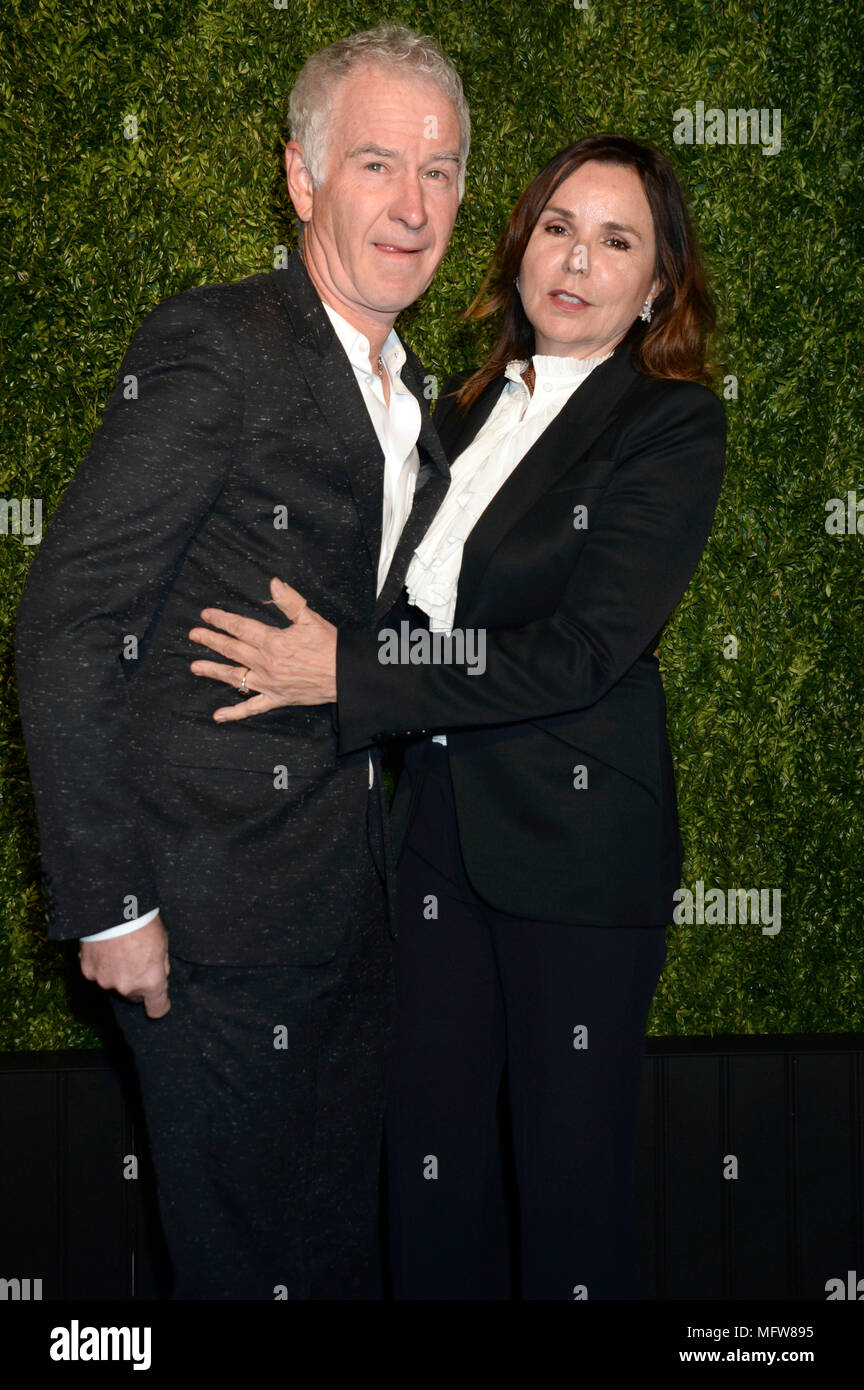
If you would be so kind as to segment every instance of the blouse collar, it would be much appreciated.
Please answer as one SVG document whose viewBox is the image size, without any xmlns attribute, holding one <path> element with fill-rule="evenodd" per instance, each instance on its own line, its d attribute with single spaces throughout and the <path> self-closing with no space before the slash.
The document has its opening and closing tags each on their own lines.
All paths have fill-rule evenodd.
<svg viewBox="0 0 864 1390">
<path fill-rule="evenodd" d="M 531 359 L 535 372 L 535 379 L 538 383 L 547 382 L 565 384 L 580 380 L 586 376 L 598 365 L 614 354 L 610 352 L 602 356 L 582 359 L 566 356 L 535 354 Z M 523 385 L 522 374 L 529 364 L 525 359 L 514 359 L 506 364 L 505 376 L 510 380 Z"/>
</svg>

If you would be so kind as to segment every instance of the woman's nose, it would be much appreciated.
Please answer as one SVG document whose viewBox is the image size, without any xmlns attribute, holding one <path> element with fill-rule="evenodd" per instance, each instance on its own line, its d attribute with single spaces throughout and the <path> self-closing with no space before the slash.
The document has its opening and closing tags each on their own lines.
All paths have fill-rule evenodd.
<svg viewBox="0 0 864 1390">
<path fill-rule="evenodd" d="M 572 272 L 581 271 L 587 273 L 589 270 L 588 251 L 586 246 L 580 242 L 576 242 L 570 248 L 567 255 L 567 269 Z"/>
</svg>

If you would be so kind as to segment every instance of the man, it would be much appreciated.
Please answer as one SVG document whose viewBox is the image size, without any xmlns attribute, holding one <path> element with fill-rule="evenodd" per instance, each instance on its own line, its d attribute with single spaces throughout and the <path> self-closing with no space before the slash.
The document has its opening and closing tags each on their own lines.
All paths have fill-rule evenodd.
<svg viewBox="0 0 864 1390">
<path fill-rule="evenodd" d="M 394 318 L 426 289 L 445 251 L 461 197 L 470 131 L 460 79 L 436 45 L 399 26 L 386 26 L 334 43 L 309 59 L 292 90 L 286 165 L 289 193 L 302 226 L 302 249 L 283 270 L 185 292 L 157 306 L 134 337 L 94 442 L 58 510 L 27 583 L 19 615 L 18 664 L 21 707 L 39 816 L 51 938 L 81 937 L 81 970 L 107 990 L 139 1070 L 177 1298 L 380 1298 L 377 1186 L 391 994 L 383 800 L 379 768 L 364 754 L 339 759 L 328 707 L 274 714 L 254 724 L 216 725 L 212 687 L 191 677 L 189 631 L 215 593 L 240 613 L 259 615 L 271 574 L 290 573 L 319 612 L 341 625 L 373 625 L 397 597 L 412 552 L 447 488 L 447 465 L 425 408 L 423 368 L 394 334 Z"/>
</svg>

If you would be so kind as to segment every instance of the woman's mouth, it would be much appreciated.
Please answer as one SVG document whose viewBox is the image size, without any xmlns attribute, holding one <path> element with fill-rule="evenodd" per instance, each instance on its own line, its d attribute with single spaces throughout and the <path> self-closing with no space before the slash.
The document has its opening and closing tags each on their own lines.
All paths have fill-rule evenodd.
<svg viewBox="0 0 864 1390">
<path fill-rule="evenodd" d="M 575 294 L 559 289 L 550 293 L 550 298 L 563 312 L 579 312 L 591 306 L 590 302 Z"/>
</svg>

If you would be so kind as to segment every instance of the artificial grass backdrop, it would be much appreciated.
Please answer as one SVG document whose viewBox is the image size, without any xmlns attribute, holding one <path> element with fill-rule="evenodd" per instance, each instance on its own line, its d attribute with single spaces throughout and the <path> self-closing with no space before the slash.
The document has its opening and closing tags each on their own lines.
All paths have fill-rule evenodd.
<svg viewBox="0 0 864 1390">
<path fill-rule="evenodd" d="M 293 221 L 279 166 L 289 85 L 308 54 L 336 38 L 387 19 L 437 37 L 463 74 L 475 126 L 466 193 L 449 253 L 423 302 L 400 318 L 399 329 L 439 379 L 479 360 L 491 333 L 454 322 L 472 296 L 511 206 L 526 181 L 559 148 L 583 134 L 610 129 L 652 141 L 672 155 L 689 191 L 721 310 L 719 352 L 727 378 L 728 468 L 713 535 L 697 576 L 662 641 L 662 660 L 686 854 L 683 884 L 781 890 L 781 931 L 768 935 L 756 924 L 672 926 L 667 965 L 649 1025 L 654 1033 L 846 1031 L 864 1029 L 862 993 L 862 535 L 826 532 L 826 501 L 864 488 L 855 418 L 862 315 L 862 118 L 852 90 L 861 65 L 860 14 L 844 4 L 664 2 L 449 0 L 381 5 L 340 0 L 159 0 L 103 6 L 8 0 L 1 19 L 2 57 L 4 324 L 6 351 L 0 490 L 4 499 L 40 498 L 45 524 L 88 446 L 129 338 L 153 305 L 188 286 L 238 278 L 271 267 L 279 245 L 293 243 Z M 0 969 L 0 1049 L 92 1046 L 99 1038 L 67 995 L 75 954 L 41 940 L 37 837 L 17 711 L 12 653 L 15 609 L 33 553 L 7 507 L 7 534 L 1 535 L 3 760 Z M 702 101 L 706 108 L 755 108 L 783 132 L 777 153 L 763 154 L 763 144 L 673 143 L 673 131 Z M 717 120 L 705 114 L 706 138 L 718 132 Z"/>
</svg>

